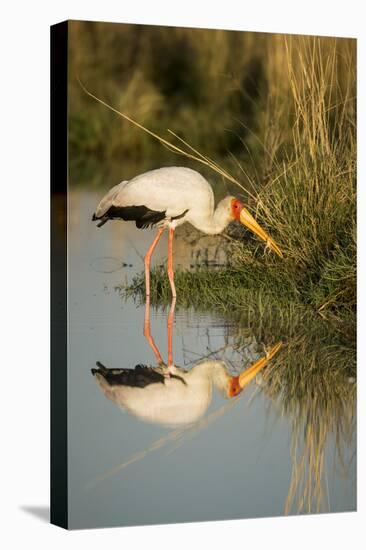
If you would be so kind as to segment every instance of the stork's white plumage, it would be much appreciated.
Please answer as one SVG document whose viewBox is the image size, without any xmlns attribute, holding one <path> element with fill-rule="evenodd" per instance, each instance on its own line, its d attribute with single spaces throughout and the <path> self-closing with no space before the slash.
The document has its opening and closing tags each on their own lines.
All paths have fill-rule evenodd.
<svg viewBox="0 0 366 550">
<path fill-rule="evenodd" d="M 175 366 L 170 367 L 170 377 L 164 376 L 164 367 L 151 368 L 143 366 L 137 366 L 134 370 L 122 369 L 107 369 L 99 363 L 99 368 L 92 371 L 102 392 L 119 407 L 126 410 L 143 421 L 171 426 L 180 426 L 194 423 L 204 415 L 210 404 L 212 398 L 213 386 L 217 387 L 225 397 L 234 397 L 239 394 L 280 349 L 280 343 L 271 349 L 267 355 L 242 372 L 239 376 L 231 376 L 224 361 L 208 360 L 201 362 L 188 371 Z"/>
<path fill-rule="evenodd" d="M 146 294 L 150 295 L 150 282 L 149 277 L 151 256 L 164 230 L 169 229 L 168 260 L 168 273 L 173 296 L 176 296 L 174 280 L 172 249 L 174 231 L 176 227 L 186 222 L 190 223 L 199 230 L 207 234 L 220 234 L 231 221 L 238 220 L 266 242 L 269 247 L 282 257 L 282 252 L 274 241 L 259 225 L 240 201 L 234 197 L 229 196 L 220 201 L 215 210 L 214 203 L 214 196 L 211 186 L 204 177 L 194 170 L 184 167 L 165 167 L 144 173 L 128 181 L 123 181 L 111 189 L 102 199 L 97 207 L 93 217 L 100 227 L 110 220 L 121 219 L 128 221 L 134 220 L 138 228 L 154 226 L 160 229 L 145 257 L 145 268 Z"/>
<path fill-rule="evenodd" d="M 164 363 L 163 359 L 151 333 L 150 324 L 150 301 L 148 296 L 145 305 L 144 328 L 144 334 L 156 358 L 157 366 L 152 368 L 145 365 L 138 365 L 133 369 L 109 369 L 97 361 L 97 369 L 92 369 L 92 373 L 105 396 L 119 406 L 145 421 L 173 426 L 193 423 L 203 416 L 211 401 L 213 386 L 217 387 L 225 397 L 234 397 L 240 393 L 266 364 L 271 360 L 281 347 L 281 343 L 276 344 L 267 354 L 237 376 L 230 375 L 226 364 L 219 360 L 204 360 L 195 365 L 192 369 L 186 370 L 175 365 L 173 359 L 173 333 L 175 298 L 173 298 L 169 312 L 167 325 L 168 337 L 168 364 Z"/>
</svg>

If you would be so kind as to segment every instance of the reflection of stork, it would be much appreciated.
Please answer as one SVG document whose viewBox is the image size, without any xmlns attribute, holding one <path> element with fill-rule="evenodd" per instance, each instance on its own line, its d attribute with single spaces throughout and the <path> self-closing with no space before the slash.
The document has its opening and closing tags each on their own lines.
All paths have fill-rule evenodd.
<svg viewBox="0 0 366 550">
<path fill-rule="evenodd" d="M 176 296 L 174 282 L 173 259 L 173 237 L 175 228 L 183 223 L 188 222 L 202 232 L 212 235 L 221 233 L 231 221 L 238 220 L 263 240 L 273 250 L 282 258 L 282 253 L 278 246 L 259 225 L 240 201 L 232 196 L 228 196 L 219 202 L 215 210 L 214 205 L 214 195 L 210 185 L 205 178 L 195 171 L 184 167 L 166 167 L 147 172 L 136 177 L 129 181 L 124 181 L 114 187 L 102 198 L 93 215 L 93 219 L 98 221 L 98 227 L 104 225 L 108 220 L 121 219 L 128 221 L 134 220 L 138 228 L 145 228 L 151 226 L 159 227 L 158 233 L 145 257 L 145 269 L 146 295 L 150 295 L 150 263 L 151 257 L 161 236 L 165 229 L 169 229 L 168 252 L 168 274 L 173 296 Z"/>
<path fill-rule="evenodd" d="M 239 394 L 280 349 L 281 342 L 274 346 L 267 354 L 237 376 L 230 375 L 224 362 L 219 360 L 203 360 L 189 370 L 174 366 L 172 358 L 172 332 L 174 308 L 174 301 L 171 307 L 168 320 L 168 366 L 165 365 L 150 333 L 149 310 L 149 301 L 146 302 L 144 332 L 154 352 L 158 363 L 157 367 L 150 367 L 143 365 L 138 365 L 133 369 L 121 369 L 107 368 L 98 362 L 98 369 L 91 369 L 102 392 L 112 401 L 144 421 L 173 426 L 192 424 L 204 415 L 211 401 L 213 386 L 217 387 L 225 397 L 233 397 Z"/>
</svg>

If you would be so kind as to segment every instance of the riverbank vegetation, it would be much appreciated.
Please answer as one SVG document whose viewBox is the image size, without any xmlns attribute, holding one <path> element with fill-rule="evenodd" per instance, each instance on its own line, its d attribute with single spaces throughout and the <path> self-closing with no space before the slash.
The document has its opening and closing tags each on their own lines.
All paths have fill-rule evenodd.
<svg viewBox="0 0 366 550">
<path fill-rule="evenodd" d="M 196 312 L 214 311 L 228 322 L 237 350 L 250 337 L 270 345 L 282 340 L 284 348 L 263 372 L 262 390 L 291 422 L 293 468 L 285 513 L 327 511 L 326 446 L 332 444 L 346 472 L 353 459 L 344 449 L 355 436 L 356 360 L 356 40 L 320 37 L 289 36 L 269 34 L 72 22 L 70 27 L 69 120 L 70 184 L 104 189 L 144 171 L 166 165 L 185 165 L 200 171 L 213 186 L 217 201 L 229 192 L 241 198 L 282 249 L 283 260 L 266 250 L 263 243 L 236 224 L 226 231 L 228 265 L 176 271 L 177 309 L 193 307 Z M 96 96 L 160 136 L 182 147 L 168 129 L 233 176 L 230 182 L 221 174 L 183 155 L 177 155 L 147 134 L 112 112 L 83 92 L 77 78 Z M 172 298 L 165 265 L 153 268 L 151 280 L 151 304 L 156 307 L 168 307 Z M 144 273 L 117 287 L 122 297 L 145 301 Z"/>
<path fill-rule="evenodd" d="M 225 310 L 250 304 L 268 308 L 298 308 L 337 323 L 354 336 L 356 292 L 356 42 L 350 39 L 275 35 L 269 34 L 71 22 L 72 47 L 70 53 L 70 171 L 72 184 L 104 185 L 109 187 L 146 169 L 164 165 L 185 164 L 201 171 L 213 185 L 218 200 L 227 192 L 240 196 L 284 251 L 284 261 L 263 250 L 264 246 L 240 227 L 230 233 L 230 265 L 219 271 L 177 272 L 176 284 L 180 302 L 200 304 Z M 239 189 L 215 171 L 184 156 L 177 156 L 150 136 L 109 111 L 85 94 L 78 83 L 77 76 L 99 97 L 171 142 L 174 138 L 166 129 L 172 130 L 202 154 L 210 157 L 243 186 Z M 156 299 L 168 301 L 170 289 L 163 270 L 157 267 L 152 275 L 152 292 Z M 125 291 L 144 295 L 142 274 Z"/>
<path fill-rule="evenodd" d="M 266 175 L 258 181 L 254 173 L 248 178 L 252 184 L 251 194 L 245 198 L 252 210 L 283 250 L 285 259 L 281 260 L 263 251 L 263 245 L 239 228 L 230 242 L 231 266 L 220 271 L 202 270 L 196 273 L 183 272 L 176 275 L 176 285 L 181 300 L 188 304 L 190 300 L 225 309 L 260 299 L 271 307 L 290 303 L 309 308 L 325 318 L 348 321 L 354 317 L 356 305 L 356 159 L 355 78 L 351 47 L 340 55 L 335 41 L 332 48 L 326 42 L 326 48 L 320 39 L 302 39 L 295 45 L 292 40 L 283 39 L 282 88 L 286 77 L 287 103 L 283 95 L 271 97 L 266 115 L 274 121 L 274 132 L 282 135 L 266 139 L 273 144 L 271 152 L 263 142 L 263 157 L 266 161 Z M 153 293 L 168 298 L 169 286 L 162 270 L 157 268 L 153 275 Z M 142 291 L 143 276 L 135 280 L 130 289 L 134 292 Z M 238 171 L 234 176 L 245 180 L 247 173 L 236 158 Z"/>
</svg>

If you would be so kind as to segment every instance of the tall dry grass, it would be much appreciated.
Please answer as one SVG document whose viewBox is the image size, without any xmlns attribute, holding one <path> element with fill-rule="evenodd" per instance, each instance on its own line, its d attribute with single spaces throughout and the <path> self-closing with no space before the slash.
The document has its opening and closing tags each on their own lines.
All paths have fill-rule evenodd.
<svg viewBox="0 0 366 550">
<path fill-rule="evenodd" d="M 345 41 L 340 49 L 337 40 L 304 37 L 290 38 L 281 37 L 269 52 L 268 66 L 272 67 L 274 89 L 269 94 L 270 112 L 278 124 L 268 125 L 264 131 L 263 154 L 266 159 L 267 182 L 256 185 L 257 199 L 251 203 L 258 217 L 264 219 L 285 253 L 287 264 L 291 264 L 304 300 L 310 303 L 323 313 L 337 309 L 354 310 L 356 302 L 356 74 L 354 41 Z M 242 248 L 238 256 L 238 262 L 248 260 L 248 251 Z M 281 81 L 282 93 L 278 88 Z"/>
<path fill-rule="evenodd" d="M 293 154 L 290 160 L 290 170 L 277 180 L 272 189 L 265 188 L 261 202 L 269 215 L 269 219 L 278 229 L 287 251 L 289 259 L 305 270 L 314 270 L 321 291 L 315 306 L 322 310 L 333 305 L 335 296 L 345 305 L 355 306 L 356 216 L 356 115 L 355 64 L 353 48 L 349 44 L 349 49 L 342 55 L 336 50 L 336 44 L 322 52 L 319 40 L 303 43 L 302 48 L 289 52 L 291 63 L 289 67 L 291 88 L 295 107 L 295 119 L 293 129 Z"/>
<path fill-rule="evenodd" d="M 218 198 L 227 190 L 240 194 L 285 252 L 284 261 L 263 253 L 263 245 L 239 228 L 230 233 L 231 266 L 218 271 L 177 272 L 176 284 L 180 305 L 219 311 L 232 319 L 243 334 L 254 331 L 258 341 L 285 341 L 283 353 L 264 374 L 267 397 L 279 403 L 291 422 L 293 469 L 285 512 L 326 510 L 326 450 L 330 444 L 345 463 L 344 447 L 355 434 L 355 321 L 356 299 L 356 45 L 355 40 L 232 32 L 72 22 L 70 32 L 70 128 L 71 182 L 109 186 L 152 167 L 185 163 L 203 172 L 213 185 Z M 170 128 L 201 155 L 214 159 L 214 165 L 197 164 L 190 158 L 176 155 L 150 135 L 130 125 L 87 96 L 77 83 L 77 74 L 94 94 L 165 139 L 174 139 L 166 130 Z M 158 267 L 152 275 L 152 303 L 170 303 L 170 289 L 165 270 Z M 124 295 L 144 297 L 144 276 L 121 288 Z"/>
<path fill-rule="evenodd" d="M 96 173 L 98 182 L 114 185 L 110 166 L 117 166 L 118 181 L 162 164 L 187 164 L 202 171 L 213 184 L 219 197 L 225 182 L 227 189 L 242 196 L 283 249 L 286 259 L 282 264 L 262 253 L 263 247 L 239 230 L 233 255 L 238 280 L 247 288 L 267 287 L 272 294 L 294 296 L 326 317 L 354 315 L 356 300 L 356 52 L 354 40 L 235 32 L 72 22 L 70 32 L 70 160 L 71 182 L 87 179 L 90 186 Z M 149 129 L 158 139 L 114 115 L 103 105 L 91 100 L 77 83 L 79 74 L 94 94 Z M 161 146 L 162 140 L 174 141 L 175 133 L 179 136 L 174 149 Z M 176 156 L 177 146 L 187 152 Z"/>
</svg>

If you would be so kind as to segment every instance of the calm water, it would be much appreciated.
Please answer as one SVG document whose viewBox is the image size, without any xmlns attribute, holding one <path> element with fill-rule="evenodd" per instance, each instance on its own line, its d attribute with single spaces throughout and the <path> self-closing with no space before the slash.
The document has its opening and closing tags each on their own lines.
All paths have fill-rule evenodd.
<svg viewBox="0 0 366 550">
<path fill-rule="evenodd" d="M 144 307 L 122 299 L 114 287 L 143 269 L 142 257 L 153 237 L 153 232 L 137 230 L 132 223 L 109 223 L 99 230 L 91 223 L 91 215 L 99 199 L 98 193 L 74 192 L 70 198 L 69 243 L 69 316 L 70 324 L 69 347 L 69 526 L 75 528 L 246 518 L 283 515 L 289 491 L 293 466 L 291 447 L 293 424 L 290 414 L 282 411 L 281 404 L 267 397 L 259 377 L 235 400 L 226 400 L 215 390 L 204 416 L 193 425 L 177 428 L 146 422 L 118 407 L 104 396 L 90 372 L 98 360 L 108 367 L 133 367 L 139 363 L 155 365 L 154 355 L 143 334 Z M 198 361 L 209 354 L 216 359 L 224 359 L 235 372 L 259 358 L 262 343 L 249 336 L 236 350 L 235 328 L 212 312 L 206 314 L 178 309 L 174 323 L 174 362 L 178 365 L 193 369 Z M 328 434 L 323 475 L 324 494 L 321 501 L 321 512 L 351 511 L 356 509 L 355 434 L 343 443 L 342 462 L 336 456 L 333 434 Z M 212 241 L 188 242 L 176 239 L 176 262 L 187 267 L 202 259 L 221 261 L 224 253 Z M 151 332 L 163 357 L 167 359 L 167 311 L 151 309 Z M 166 240 L 157 249 L 156 262 L 166 257 Z M 296 500 L 301 499 L 301 491 L 294 498 L 291 512 L 296 514 Z"/>
</svg>

